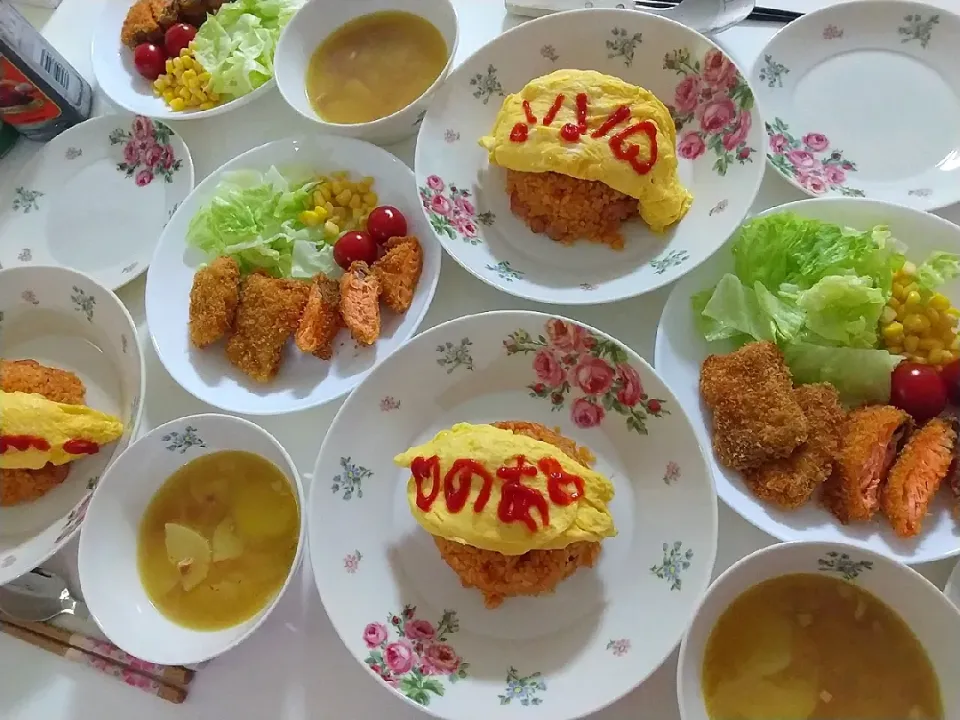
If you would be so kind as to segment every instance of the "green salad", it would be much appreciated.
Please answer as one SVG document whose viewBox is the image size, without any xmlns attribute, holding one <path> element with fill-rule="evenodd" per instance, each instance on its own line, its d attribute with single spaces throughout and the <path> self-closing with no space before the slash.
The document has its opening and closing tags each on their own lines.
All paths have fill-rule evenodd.
<svg viewBox="0 0 960 720">
<path fill-rule="evenodd" d="M 881 319 L 891 298 L 895 275 L 907 262 L 904 245 L 896 240 L 885 225 L 862 231 L 782 212 L 752 219 L 742 226 L 731 244 L 735 270 L 723 276 L 716 286 L 696 294 L 692 300 L 698 328 L 707 341 L 733 340 L 738 346 L 756 340 L 771 340 L 780 346 L 797 383 L 828 382 L 834 385 L 846 402 L 888 401 L 891 371 L 903 358 L 884 349 L 879 334 Z M 920 291 L 929 292 L 960 273 L 960 256 L 938 251 L 917 267 L 915 274 Z"/>
<path fill-rule="evenodd" d="M 340 270 L 333 258 L 333 247 L 338 237 L 329 233 L 324 225 L 308 226 L 301 219 L 303 213 L 315 208 L 313 192 L 319 183 L 313 173 L 295 171 L 284 174 L 272 166 L 266 173 L 244 170 L 226 173 L 216 187 L 213 196 L 191 219 L 186 237 L 188 245 L 198 248 L 211 257 L 228 256 L 236 259 L 243 274 L 262 269 L 276 277 L 295 278 L 310 278 L 321 272 L 332 277 L 339 276 Z"/>
</svg>

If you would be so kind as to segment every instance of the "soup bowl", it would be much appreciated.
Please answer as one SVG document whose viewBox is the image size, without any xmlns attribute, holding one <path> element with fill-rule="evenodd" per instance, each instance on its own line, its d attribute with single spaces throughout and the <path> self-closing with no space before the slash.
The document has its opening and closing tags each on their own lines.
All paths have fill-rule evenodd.
<svg viewBox="0 0 960 720">
<path fill-rule="evenodd" d="M 178 419 L 160 426 L 136 441 L 108 470 L 98 486 L 89 507 L 86 526 L 90 531 L 81 533 L 78 564 L 81 587 L 91 615 L 109 639 L 126 652 L 142 660 L 165 665 L 182 665 L 203 662 L 236 646 L 256 630 L 277 605 L 298 568 L 304 544 L 305 524 L 303 517 L 304 497 L 300 476 L 290 456 L 273 436 L 252 422 L 233 416 L 205 414 Z M 138 572 L 138 530 L 142 518 L 155 493 L 174 472 L 194 459 L 217 451 L 241 450 L 259 455 L 274 464 L 285 477 L 297 502 L 300 521 L 296 554 L 280 590 L 256 614 L 235 626 L 213 631 L 200 631 L 181 626 L 161 614 L 148 597 Z"/>
<path fill-rule="evenodd" d="M 707 641 L 720 616 L 741 595 L 755 585 L 780 576 L 801 573 L 828 575 L 860 587 L 882 601 L 906 623 L 925 651 L 939 682 L 944 718 L 957 717 L 960 712 L 960 686 L 954 680 L 960 661 L 960 613 L 934 585 L 914 570 L 881 554 L 862 548 L 840 543 L 803 541 L 777 544 L 752 553 L 729 568 L 711 585 L 681 643 L 678 664 L 677 689 L 681 720 L 710 720 L 704 701 L 701 679 Z"/>
<path fill-rule="evenodd" d="M 342 0 L 308 0 L 290 21 L 281 35 L 275 54 L 275 70 L 278 87 L 286 102 L 301 115 L 321 126 L 325 132 L 357 138 L 380 144 L 396 142 L 415 134 L 418 130 L 434 93 L 445 79 L 451 67 L 458 43 L 459 31 L 457 14 L 450 0 Z M 441 33 L 447 48 L 447 61 L 441 72 L 424 93 L 411 103 L 392 114 L 374 121 L 350 124 L 331 123 L 321 118 L 311 105 L 306 88 L 307 71 L 312 56 L 328 36 L 351 20 L 379 11 L 402 11 L 416 15 L 430 22 Z"/>
</svg>

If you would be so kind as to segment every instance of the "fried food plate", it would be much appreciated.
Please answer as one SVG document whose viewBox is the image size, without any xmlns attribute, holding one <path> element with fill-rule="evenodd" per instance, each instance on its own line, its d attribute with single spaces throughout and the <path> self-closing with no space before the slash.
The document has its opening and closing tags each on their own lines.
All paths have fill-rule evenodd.
<svg viewBox="0 0 960 720">
<path fill-rule="evenodd" d="M 253 149 L 226 163 L 204 180 L 176 211 L 161 237 L 146 282 L 146 312 L 154 346 L 164 367 L 185 390 L 204 402 L 231 412 L 254 415 L 275 415 L 306 409 L 337 399 L 352 390 L 374 368 L 416 332 L 432 300 L 440 273 L 441 249 L 423 215 L 415 211 L 418 203 L 412 170 L 389 152 L 359 140 L 319 135 L 275 141 Z M 423 251 L 423 270 L 410 308 L 402 315 L 383 308 L 381 334 L 371 347 L 357 347 L 346 330 L 339 333 L 330 362 L 298 350 L 292 338 L 286 343 L 279 372 L 270 382 L 257 383 L 229 362 L 222 343 L 200 350 L 191 344 L 188 330 L 190 295 L 195 273 L 209 259 L 198 249 L 187 247 L 185 239 L 190 220 L 210 198 L 224 173 L 243 169 L 266 171 L 272 166 L 282 169 L 303 169 L 326 175 L 336 171 L 348 171 L 352 178 L 371 176 L 381 204 L 396 206 L 408 219 L 408 234 L 419 238 Z"/>
<path fill-rule="evenodd" d="M 630 10 L 594 9 L 559 13 L 528 22 L 495 38 L 453 71 L 435 97 L 423 121 L 418 138 L 415 169 L 424 209 L 442 245 L 458 263 L 479 279 L 511 295 L 551 304 L 590 304 L 610 302 L 651 292 L 686 274 L 717 251 L 746 215 L 757 193 L 764 172 L 763 125 L 748 81 L 729 57 L 706 37 L 666 18 Z M 488 153 L 477 141 L 490 133 L 506 95 L 519 92 L 530 80 L 562 69 L 593 70 L 645 88 L 671 109 L 675 123 L 680 182 L 695 196 L 687 215 L 662 233 L 653 233 L 643 221 L 635 218 L 621 225 L 626 246 L 621 250 L 581 240 L 566 246 L 534 232 L 512 210 L 505 169 L 489 165 Z M 564 124 L 574 118 L 574 98 L 570 96 L 556 118 Z"/>
<path fill-rule="evenodd" d="M 503 705 L 521 706 L 524 718 L 558 720 L 585 716 L 615 701 L 647 678 L 669 655 L 692 618 L 712 573 L 717 543 L 716 495 L 705 456 L 683 407 L 652 368 L 633 351 L 601 332 L 561 317 L 526 311 L 501 311 L 468 316 L 442 324 L 414 338 L 369 375 L 340 409 L 320 450 L 308 505 L 308 529 L 314 575 L 325 608 L 340 637 L 371 679 L 436 717 L 457 720 L 493 717 Z M 488 610 L 478 588 L 464 588 L 430 536 L 413 519 L 405 492 L 410 471 L 396 466 L 393 457 L 457 423 L 489 423 L 499 421 L 543 424 L 596 455 L 595 469 L 613 483 L 616 495 L 608 506 L 619 534 L 604 540 L 596 563 L 563 580 L 552 594 L 506 598 L 500 606 Z"/>
<path fill-rule="evenodd" d="M 906 540 L 897 537 L 886 519 L 878 514 L 870 521 L 843 525 L 820 505 L 816 496 L 796 510 L 783 510 L 755 496 L 748 488 L 739 473 L 718 463 L 711 450 L 709 457 L 719 495 L 725 503 L 753 525 L 782 541 L 809 540 L 852 543 L 879 552 L 908 564 L 933 561 L 960 554 L 960 525 L 954 517 L 948 489 L 942 488 L 932 503 L 921 532 L 914 538 Z M 691 300 L 693 295 L 714 285 L 733 266 L 728 246 L 715 257 L 679 282 L 670 294 L 658 327 L 655 351 L 655 365 L 690 413 L 697 435 L 704 447 L 712 448 L 712 421 L 710 411 L 701 398 L 699 385 L 701 365 L 708 355 L 731 352 L 735 346 L 719 343 L 708 344 L 695 329 Z M 801 216 L 864 230 L 879 224 L 887 224 L 894 236 L 907 245 L 907 258 L 920 263 L 933 251 L 960 252 L 960 228 L 934 215 L 881 201 L 856 198 L 819 198 L 788 203 L 765 211 L 762 215 L 791 211 Z M 954 280 L 939 290 L 955 304 L 960 300 L 960 281 Z"/>
</svg>

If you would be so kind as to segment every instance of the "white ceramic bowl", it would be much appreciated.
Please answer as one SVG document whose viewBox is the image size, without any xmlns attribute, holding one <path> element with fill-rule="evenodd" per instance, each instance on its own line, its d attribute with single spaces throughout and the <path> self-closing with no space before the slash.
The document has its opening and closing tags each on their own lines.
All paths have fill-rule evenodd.
<svg viewBox="0 0 960 720">
<path fill-rule="evenodd" d="M 181 665 L 202 662 L 235 647 L 258 628 L 280 600 L 298 568 L 305 540 L 304 496 L 300 476 L 290 456 L 273 436 L 250 421 L 226 415 L 206 414 L 180 418 L 160 426 L 135 442 L 104 475 L 93 497 L 79 548 L 79 575 L 84 597 L 93 618 L 111 641 L 126 652 L 145 661 L 168 665 Z M 300 518 L 297 552 L 282 588 L 260 612 L 238 625 L 217 631 L 201 632 L 176 625 L 159 612 L 145 593 L 137 569 L 137 535 L 141 518 L 157 490 L 178 468 L 201 456 L 223 450 L 241 450 L 257 454 L 273 463 L 284 474 L 297 500 Z"/>
<path fill-rule="evenodd" d="M 250 93 L 207 110 L 173 111 L 162 98 L 154 94 L 152 83 L 141 76 L 135 68 L 132 51 L 120 42 L 120 33 L 125 17 L 134 0 L 106 0 L 94 29 L 91 53 L 92 68 L 98 85 L 112 102 L 133 113 L 156 119 L 175 121 L 205 119 L 229 112 L 245 105 L 269 92 L 277 83 L 273 77 Z"/>
<path fill-rule="evenodd" d="M 67 480 L 38 500 L 18 506 L 0 508 L 0 585 L 7 583 L 42 563 L 67 543 L 81 526 L 93 490 L 109 464 L 122 453 L 137 431 L 141 417 L 145 378 L 144 364 L 133 319 L 117 296 L 84 274 L 66 268 L 27 265 L 0 270 L 0 356 L 8 360 L 33 359 L 45 365 L 75 372 L 86 386 L 86 404 L 119 417 L 125 425 L 123 437 L 97 454 L 74 462 Z"/>
<path fill-rule="evenodd" d="M 955 681 L 957 668 L 960 664 L 960 614 L 936 587 L 917 572 L 880 554 L 840 543 L 818 542 L 793 542 L 771 546 L 752 553 L 729 568 L 711 585 L 694 620 L 681 643 L 677 674 L 677 693 L 682 720 L 709 720 L 702 697 L 701 680 L 704 652 L 709 635 L 720 616 L 737 597 L 756 584 L 785 574 L 804 573 L 829 573 L 840 579 L 854 583 L 873 594 L 895 611 L 910 628 L 924 648 L 939 679 L 945 718 L 956 718 L 960 712 L 960 685 Z"/>
<path fill-rule="evenodd" d="M 824 540 L 858 544 L 910 564 L 932 561 L 960 553 L 960 541 L 945 488 L 932 504 L 921 534 L 909 540 L 899 539 L 884 519 L 868 523 L 855 523 L 844 526 L 813 500 L 797 510 L 786 511 L 758 499 L 745 485 L 740 474 L 719 464 L 711 451 L 709 458 L 720 496 L 726 504 L 755 526 L 780 540 Z M 712 423 L 710 411 L 700 399 L 699 374 L 702 362 L 709 354 L 728 352 L 734 348 L 727 343 L 707 343 L 696 329 L 690 300 L 693 295 L 716 284 L 726 272 L 732 271 L 733 263 L 729 243 L 708 262 L 685 277 L 675 285 L 665 306 L 658 328 L 655 347 L 655 366 L 691 414 L 692 421 L 703 447 L 712 447 Z M 802 216 L 865 230 L 879 224 L 887 224 L 896 238 L 906 244 L 908 259 L 920 263 L 936 249 L 960 254 L 960 227 L 929 213 L 880 201 L 851 198 L 823 198 L 797 201 L 766 210 L 762 215 L 790 211 Z M 960 303 L 960 279 L 954 279 L 941 290 L 956 304 Z"/>
<path fill-rule="evenodd" d="M 304 117 L 317 123 L 322 131 L 361 139 L 380 144 L 396 142 L 416 133 L 434 94 L 448 74 L 458 45 L 459 31 L 457 13 L 449 0 L 309 0 L 290 21 L 280 37 L 275 56 L 276 80 L 281 93 L 288 104 Z M 320 118 L 309 101 L 305 83 L 309 61 L 316 50 L 329 35 L 352 19 L 375 12 L 388 10 L 403 11 L 423 17 L 438 29 L 446 42 L 448 53 L 447 63 L 433 84 L 416 100 L 402 109 L 388 116 L 372 122 L 352 124 L 329 123 Z"/>
<path fill-rule="evenodd" d="M 553 720 L 583 717 L 622 697 L 650 675 L 675 648 L 709 582 L 716 552 L 717 514 L 714 484 L 684 408 L 645 360 L 611 336 L 568 319 L 527 311 L 500 311 L 461 317 L 419 334 L 373 372 L 342 406 L 320 448 L 310 495 L 309 514 L 311 559 L 315 581 L 334 628 L 369 677 L 412 705 L 444 720 L 475 720 L 500 717 Z M 485 609 L 480 591 L 464 588 L 410 512 L 406 494 L 408 471 L 396 467 L 393 457 L 458 422 L 486 423 L 498 420 L 538 421 L 594 451 L 597 469 L 611 479 L 617 492 L 609 507 L 619 534 L 606 540 L 595 567 L 581 569 L 546 596 L 507 598 L 499 608 Z"/>
<path fill-rule="evenodd" d="M 270 142 L 232 159 L 206 178 L 178 209 L 162 235 L 148 273 L 146 292 L 146 314 L 154 346 L 162 363 L 178 384 L 199 399 L 229 412 L 256 415 L 281 414 L 314 407 L 341 397 L 352 389 L 379 363 L 415 333 L 432 302 L 440 272 L 442 251 L 422 213 L 417 210 L 418 200 L 411 169 L 389 152 L 362 141 L 327 135 L 313 135 Z M 193 347 L 188 338 L 189 295 L 196 269 L 207 260 L 202 251 L 186 247 L 185 239 L 191 218 L 210 197 L 224 172 L 246 169 L 265 171 L 272 165 L 282 168 L 306 168 L 322 174 L 345 169 L 352 177 L 372 176 L 381 203 L 396 206 L 406 215 L 409 233 L 419 238 L 424 252 L 423 271 L 411 308 L 402 316 L 384 311 L 381 337 L 369 348 L 357 349 L 345 330 L 340 333 L 333 359 L 327 362 L 302 353 L 289 342 L 282 368 L 269 385 L 254 382 L 227 361 L 222 344 L 201 350 Z"/>
</svg>

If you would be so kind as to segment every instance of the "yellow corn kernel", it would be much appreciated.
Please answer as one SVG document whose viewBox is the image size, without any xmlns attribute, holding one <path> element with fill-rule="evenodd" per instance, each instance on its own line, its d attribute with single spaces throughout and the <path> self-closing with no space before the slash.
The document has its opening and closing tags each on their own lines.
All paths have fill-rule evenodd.
<svg viewBox="0 0 960 720">
<path fill-rule="evenodd" d="M 374 180 L 372 177 L 363 177 L 357 184 L 357 190 L 363 194 L 369 192 L 373 184 Z"/>
<path fill-rule="evenodd" d="M 208 71 L 203 71 L 198 75 L 198 79 L 205 85 L 211 81 L 211 75 Z"/>
<path fill-rule="evenodd" d="M 172 63 L 173 71 L 182 70 L 184 69 L 183 58 L 179 57 L 175 57 L 177 58 L 172 58 L 170 62 Z"/>
<path fill-rule="evenodd" d="M 176 97 L 175 91 L 171 89 L 164 91 L 162 96 L 165 102 L 168 104 Z"/>
<path fill-rule="evenodd" d="M 320 223 L 320 219 L 315 211 L 308 210 L 300 213 L 299 218 L 303 224 L 309 227 L 317 227 Z"/>
<path fill-rule="evenodd" d="M 881 332 L 884 339 L 890 342 L 895 342 L 900 340 L 904 334 L 904 325 L 898 322 L 894 321 L 883 327 Z"/>
<path fill-rule="evenodd" d="M 177 95 L 184 100 L 189 100 L 191 96 L 189 88 L 182 87 L 178 90 Z"/>
<path fill-rule="evenodd" d="M 943 345 L 940 340 L 933 338 L 922 338 L 919 342 L 919 349 L 928 351 L 934 349 L 943 350 Z"/>
<path fill-rule="evenodd" d="M 903 353 L 904 351 L 903 347 L 899 345 L 888 345 L 886 349 L 890 354 L 899 355 Z"/>
<path fill-rule="evenodd" d="M 936 310 L 928 306 L 925 311 L 926 317 L 930 320 L 931 324 L 935 326 L 939 323 L 940 319 L 940 313 Z"/>
<path fill-rule="evenodd" d="M 191 68 L 189 69 L 185 68 L 182 77 L 184 81 L 198 80 L 198 76 L 195 70 Z"/>
<path fill-rule="evenodd" d="M 170 81 L 168 75 L 161 75 L 154 81 L 154 85 L 157 89 L 161 90 L 165 89 L 170 85 Z"/>
<path fill-rule="evenodd" d="M 921 296 L 916 290 L 912 290 L 907 292 L 906 299 L 906 303 L 914 305 L 920 305 L 921 301 Z"/>
<path fill-rule="evenodd" d="M 182 57 L 188 57 L 192 56 L 193 51 L 192 44 L 186 48 L 182 48 L 179 54 L 181 58 Z"/>
<path fill-rule="evenodd" d="M 896 320 L 903 322 L 908 314 L 907 310 L 903 305 L 897 309 L 896 314 Z"/>
<path fill-rule="evenodd" d="M 957 359 L 958 355 L 955 353 L 948 350 L 943 350 L 941 356 L 941 361 L 943 364 L 947 364 Z"/>
<path fill-rule="evenodd" d="M 906 294 L 904 290 L 904 286 L 902 283 L 895 281 L 892 285 L 892 292 L 893 296 L 899 300 L 903 300 L 905 298 Z"/>
<path fill-rule="evenodd" d="M 343 186 L 341 182 L 335 179 L 330 185 L 331 192 L 334 197 L 340 194 L 343 190 Z M 336 177 L 336 173 L 334 173 L 334 177 Z"/>
<path fill-rule="evenodd" d="M 378 195 L 374 192 L 370 192 L 365 194 L 363 198 L 363 202 L 372 209 L 377 206 L 379 200 Z"/>
<path fill-rule="evenodd" d="M 904 286 L 904 289 L 907 294 L 914 291 L 919 292 L 920 289 L 916 282 L 910 282 Z"/>
<path fill-rule="evenodd" d="M 165 62 L 165 69 L 167 74 L 171 74 L 173 72 L 174 66 L 172 60 L 173 59 L 167 59 Z"/>
<path fill-rule="evenodd" d="M 321 221 L 325 221 L 329 216 L 329 214 L 325 207 L 318 205 L 313 212 L 315 212 Z"/>
<path fill-rule="evenodd" d="M 347 188 L 343 188 L 336 196 L 336 201 L 340 206 L 344 207 L 348 205 L 353 195 L 351 191 Z"/>
<path fill-rule="evenodd" d="M 178 112 L 183 111 L 186 107 L 185 101 L 181 98 L 178 97 L 173 99 L 169 102 L 170 109 Z"/>
<path fill-rule="evenodd" d="M 903 346 L 906 351 L 911 353 L 916 352 L 919 346 L 919 340 L 921 339 L 914 335 L 906 335 L 903 340 Z"/>
<path fill-rule="evenodd" d="M 887 303 L 887 306 L 895 310 L 899 309 L 903 304 L 895 297 L 891 296 Z"/>
<path fill-rule="evenodd" d="M 915 363 L 920 364 L 928 364 L 927 358 L 924 356 L 915 354 L 908 356 L 909 360 Z"/>
<path fill-rule="evenodd" d="M 330 185 L 326 184 L 321 184 L 318 189 L 321 195 L 324 199 L 324 201 L 328 201 L 332 199 L 332 194 Z"/>
<path fill-rule="evenodd" d="M 211 102 L 215 103 L 219 103 L 220 101 L 220 97 L 218 93 L 214 92 L 211 91 L 209 94 L 209 98 Z"/>
<path fill-rule="evenodd" d="M 340 226 L 329 220 L 325 222 L 324 228 L 325 232 L 330 236 L 339 236 L 340 232 Z"/>
<path fill-rule="evenodd" d="M 362 196 L 358 194 L 353 194 L 350 199 L 348 205 L 353 209 L 360 209 L 362 204 Z"/>
<path fill-rule="evenodd" d="M 924 322 L 929 323 L 929 321 L 924 316 L 914 313 L 909 313 L 903 320 L 903 327 L 909 332 L 914 333 L 918 333 L 922 331 L 924 327 Z"/>
<path fill-rule="evenodd" d="M 352 217 L 355 221 L 359 221 L 362 216 L 363 216 L 364 212 L 363 208 L 357 207 L 352 208 Z"/>
<path fill-rule="evenodd" d="M 943 350 L 939 349 L 933 349 L 928 352 L 927 359 L 931 365 L 938 365 L 943 364 Z"/>
<path fill-rule="evenodd" d="M 928 306 L 936 310 L 941 311 L 947 310 L 951 307 L 949 299 L 940 293 L 935 293 L 928 300 Z"/>
<path fill-rule="evenodd" d="M 202 93 L 202 89 L 200 85 L 199 80 L 195 79 L 185 81 L 186 86 L 192 91 L 198 94 Z"/>
</svg>

